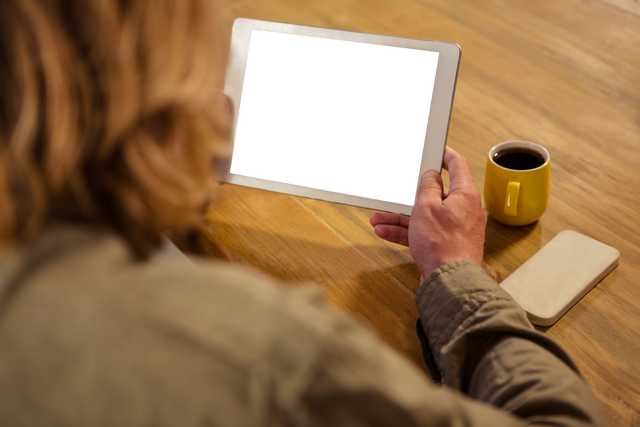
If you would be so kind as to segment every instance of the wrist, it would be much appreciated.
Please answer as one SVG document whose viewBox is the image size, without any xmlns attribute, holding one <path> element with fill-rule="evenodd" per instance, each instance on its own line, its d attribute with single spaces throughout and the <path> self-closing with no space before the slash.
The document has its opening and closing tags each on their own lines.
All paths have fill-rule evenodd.
<svg viewBox="0 0 640 427">
<path fill-rule="evenodd" d="M 423 263 L 422 265 L 418 265 L 418 268 L 421 273 L 423 277 L 428 278 L 431 274 L 437 270 L 442 268 L 450 264 L 461 262 L 466 262 L 475 264 L 482 268 L 483 264 L 482 258 L 478 259 L 471 257 L 459 257 L 452 257 L 436 259 L 430 259 L 428 263 Z"/>
</svg>

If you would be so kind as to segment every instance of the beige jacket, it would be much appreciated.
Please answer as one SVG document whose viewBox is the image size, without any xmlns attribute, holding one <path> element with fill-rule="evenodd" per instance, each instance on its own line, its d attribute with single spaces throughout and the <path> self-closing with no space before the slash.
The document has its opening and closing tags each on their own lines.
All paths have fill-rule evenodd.
<svg viewBox="0 0 640 427">
<path fill-rule="evenodd" d="M 54 226 L 31 245 L 0 256 L 0 425 L 5 426 L 365 426 L 506 426 L 532 423 L 566 425 L 603 425 L 597 402 L 564 352 L 553 341 L 533 330 L 521 309 L 479 268 L 470 262 L 453 263 L 433 273 L 415 296 L 421 315 L 420 330 L 426 338 L 423 343 L 433 376 L 442 376 L 445 386 L 432 383 L 424 372 L 402 358 L 351 317 L 328 308 L 316 287 L 286 290 L 268 280 L 227 265 L 208 263 L 193 264 L 187 260 L 135 262 L 121 240 L 107 232 L 79 226 Z"/>
</svg>

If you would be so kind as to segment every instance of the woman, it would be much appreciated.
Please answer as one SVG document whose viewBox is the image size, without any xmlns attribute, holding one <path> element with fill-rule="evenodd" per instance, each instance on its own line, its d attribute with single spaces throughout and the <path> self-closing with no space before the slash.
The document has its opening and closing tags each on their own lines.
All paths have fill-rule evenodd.
<svg viewBox="0 0 640 427">
<path fill-rule="evenodd" d="M 36 235 L 53 212 L 70 210 L 88 220 L 103 223 L 117 230 L 142 255 L 159 245 L 158 232 L 164 226 L 191 223 L 197 220 L 212 188 L 211 160 L 224 149 L 227 121 L 215 108 L 215 97 L 224 75 L 226 30 L 218 19 L 212 2 L 200 2 L 32 1 L 21 2 L 2 2 L 2 25 L 4 62 L 2 70 L 3 142 L 0 153 L 3 164 L 0 186 L 4 202 L 0 211 L 0 240 L 4 246 Z"/>
<path fill-rule="evenodd" d="M 426 174 L 410 224 L 393 216 L 377 215 L 371 218 L 380 237 L 411 244 L 412 255 L 426 280 L 417 296 L 425 349 L 431 348 L 443 381 L 487 405 L 428 383 L 427 377 L 351 319 L 324 306 L 316 289 L 283 290 L 266 280 L 228 266 L 177 260 L 160 264 L 147 258 L 160 244 L 160 229 L 197 222 L 214 189 L 215 163 L 227 159 L 228 108 L 221 92 L 228 31 L 213 0 L 2 0 L 0 9 L 0 419 L 3 425 L 360 425 L 519 425 L 524 421 L 567 425 L 602 424 L 597 402 L 561 348 L 529 326 L 524 313 L 481 269 L 485 219 L 466 161 L 450 149 L 444 159 L 453 183 L 444 203 L 440 176 L 433 172 Z"/>
</svg>

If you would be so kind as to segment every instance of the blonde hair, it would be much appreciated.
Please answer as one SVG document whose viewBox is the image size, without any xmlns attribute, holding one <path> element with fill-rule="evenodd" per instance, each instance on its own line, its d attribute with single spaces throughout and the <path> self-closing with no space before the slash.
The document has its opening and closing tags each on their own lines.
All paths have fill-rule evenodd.
<svg viewBox="0 0 640 427">
<path fill-rule="evenodd" d="M 211 158 L 222 154 L 226 145 L 226 123 L 216 106 L 216 96 L 222 84 L 227 49 L 225 24 L 219 17 L 216 2 L 211 0 L 1 0 L 0 5 L 0 248 L 5 248 L 38 235 L 57 207 L 72 210 L 90 222 L 106 224 L 119 232 L 142 255 L 160 244 L 159 233 L 163 226 L 191 224 L 198 220 L 212 188 L 213 180 Z"/>
</svg>

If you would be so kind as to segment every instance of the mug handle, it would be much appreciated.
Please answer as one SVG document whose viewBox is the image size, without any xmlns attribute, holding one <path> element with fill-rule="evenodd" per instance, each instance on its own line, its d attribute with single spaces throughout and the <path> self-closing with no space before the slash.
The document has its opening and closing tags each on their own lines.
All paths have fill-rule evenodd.
<svg viewBox="0 0 640 427">
<path fill-rule="evenodd" d="M 513 217 L 517 216 L 517 207 L 521 182 L 509 182 L 507 188 L 504 207 L 504 214 L 507 216 Z"/>
</svg>

